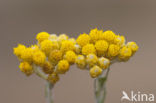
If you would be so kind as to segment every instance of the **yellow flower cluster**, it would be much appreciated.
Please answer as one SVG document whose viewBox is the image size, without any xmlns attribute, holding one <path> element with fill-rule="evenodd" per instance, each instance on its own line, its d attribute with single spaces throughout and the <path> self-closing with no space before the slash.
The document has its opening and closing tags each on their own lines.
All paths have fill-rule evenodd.
<svg viewBox="0 0 156 103">
<path fill-rule="evenodd" d="M 58 36 L 55 34 L 50 34 L 46 32 L 41 32 L 37 34 L 36 38 L 38 42 L 36 45 L 33 45 L 29 47 L 27 47 L 21 44 L 14 48 L 14 53 L 18 58 L 20 62 L 21 62 L 19 66 L 20 70 L 28 76 L 35 72 L 35 68 L 39 67 L 47 76 L 47 80 L 52 83 L 56 83 L 59 79 L 59 74 L 64 74 L 69 70 L 70 66 L 71 65 L 76 64 L 78 68 L 83 69 L 89 70 L 90 72 L 91 77 L 95 78 L 102 74 L 102 72 L 110 66 L 112 60 L 126 61 L 138 50 L 138 46 L 135 42 L 131 42 L 125 43 L 125 37 L 120 35 L 116 35 L 113 31 L 109 30 L 105 31 L 96 29 L 92 29 L 89 34 L 84 33 L 79 35 L 77 38 L 78 39 L 70 38 L 65 34 L 61 34 Z"/>
<path fill-rule="evenodd" d="M 74 64 L 78 51 L 80 54 L 80 50 L 81 50 L 79 45 L 77 45 L 76 41 L 74 38 L 70 38 L 65 34 L 61 34 L 58 36 L 55 34 L 50 34 L 46 32 L 41 32 L 37 34 L 36 38 L 38 42 L 36 45 L 32 45 L 29 47 L 27 47 L 21 44 L 14 48 L 14 53 L 18 58 L 20 62 L 21 62 L 19 66 L 20 70 L 28 76 L 35 72 L 35 68 L 43 69 L 42 70 L 44 74 L 47 75 L 47 79 L 49 82 L 56 83 L 59 79 L 59 74 L 63 74 L 67 72 L 69 69 L 70 65 Z"/>
</svg>

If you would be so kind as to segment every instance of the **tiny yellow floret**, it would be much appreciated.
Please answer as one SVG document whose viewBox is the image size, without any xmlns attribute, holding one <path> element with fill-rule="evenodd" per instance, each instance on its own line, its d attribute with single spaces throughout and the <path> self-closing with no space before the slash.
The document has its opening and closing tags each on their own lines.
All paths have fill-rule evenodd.
<svg viewBox="0 0 156 103">
<path fill-rule="evenodd" d="M 93 65 L 97 64 L 98 59 L 96 55 L 94 54 L 88 54 L 86 57 L 86 61 L 89 66 L 90 67 L 95 66 Z"/>
<path fill-rule="evenodd" d="M 98 56 L 103 56 L 107 50 L 109 45 L 107 41 L 103 40 L 99 40 L 95 43 L 95 47 L 97 51 Z"/>
<path fill-rule="evenodd" d="M 108 68 L 110 64 L 110 60 L 106 58 L 102 57 L 98 59 L 98 65 L 103 69 L 107 69 Z"/>
<path fill-rule="evenodd" d="M 73 51 L 74 51 L 75 47 L 74 48 L 74 43 L 68 40 L 65 40 L 64 42 L 63 40 L 60 50 L 64 53 L 70 50 Z"/>
<path fill-rule="evenodd" d="M 51 52 L 48 59 L 50 60 L 48 61 L 51 61 L 53 65 L 56 65 L 63 57 L 63 55 L 61 51 L 59 50 L 55 50 L 51 51 Z"/>
<path fill-rule="evenodd" d="M 27 48 L 23 50 L 21 55 L 21 59 L 25 61 L 32 62 L 33 57 L 32 59 L 33 51 L 33 49 L 31 48 Z"/>
<path fill-rule="evenodd" d="M 90 53 L 96 54 L 96 50 L 93 44 L 89 44 L 85 45 L 82 49 L 82 54 L 85 55 L 92 54 Z"/>
<path fill-rule="evenodd" d="M 75 38 L 69 38 L 68 40 L 74 43 L 75 45 L 76 43 L 76 42 Z"/>
<path fill-rule="evenodd" d="M 60 44 L 61 44 L 63 41 L 68 40 L 68 36 L 65 34 L 60 34 L 58 38 L 57 39 Z"/>
<path fill-rule="evenodd" d="M 95 43 L 97 40 L 102 40 L 103 31 L 102 30 L 98 30 L 97 28 L 93 29 L 92 29 L 89 34 L 90 38 L 91 38 L 91 42 Z"/>
<path fill-rule="evenodd" d="M 33 62 L 37 65 L 41 66 L 45 63 L 46 59 L 46 55 L 41 51 L 36 51 L 33 55 Z"/>
<path fill-rule="evenodd" d="M 102 69 L 98 66 L 95 65 L 95 66 L 90 69 L 90 74 L 92 78 L 95 78 L 102 74 Z"/>
<path fill-rule="evenodd" d="M 23 61 L 25 62 L 21 62 L 19 66 L 20 70 L 28 76 L 32 74 L 33 73 L 33 69 L 32 65 L 31 65 L 27 62 Z"/>
<path fill-rule="evenodd" d="M 128 42 L 127 45 L 127 47 L 131 49 L 134 54 L 136 51 L 138 51 L 138 47 L 139 48 L 137 44 L 134 42 Z"/>
<path fill-rule="evenodd" d="M 75 49 L 74 49 L 77 54 L 80 54 L 81 53 L 81 49 L 82 49 L 80 45 L 76 44 L 74 45 Z"/>
<path fill-rule="evenodd" d="M 38 46 L 39 45 L 31 45 L 30 48 L 32 49 L 33 53 L 39 50 L 40 50 Z"/>
<path fill-rule="evenodd" d="M 58 38 L 56 34 L 50 34 L 49 38 L 48 39 L 52 41 L 54 40 L 54 41 L 58 39 L 56 38 Z"/>
<path fill-rule="evenodd" d="M 86 65 L 86 61 L 84 55 L 78 55 L 75 61 L 75 63 L 76 63 L 78 68 L 83 69 L 85 69 Z"/>
<path fill-rule="evenodd" d="M 69 64 L 67 60 L 63 60 L 59 61 L 59 62 L 57 66 L 56 72 L 60 74 L 63 74 L 69 70 Z"/>
<path fill-rule="evenodd" d="M 115 33 L 110 30 L 106 30 L 108 31 L 103 32 L 103 35 L 104 39 L 110 43 L 113 43 L 116 36 Z"/>
<path fill-rule="evenodd" d="M 89 41 L 91 40 L 89 35 L 85 33 L 82 34 L 80 34 L 77 39 L 78 40 L 76 40 L 78 44 L 82 47 L 91 42 Z"/>
<path fill-rule="evenodd" d="M 26 49 L 27 48 L 23 45 L 21 44 L 18 44 L 18 46 L 14 48 L 13 47 L 14 53 L 18 58 L 21 58 L 22 51 Z"/>
<path fill-rule="evenodd" d="M 41 32 L 37 34 L 36 38 L 38 41 L 40 43 L 45 40 L 49 39 L 50 34 L 46 32 Z"/>
<path fill-rule="evenodd" d="M 119 45 L 111 44 L 110 45 L 108 49 L 108 57 L 114 57 L 118 55 L 119 54 L 120 46 Z"/>
<path fill-rule="evenodd" d="M 40 46 L 42 51 L 47 55 L 49 55 L 50 51 L 51 52 L 53 44 L 52 41 L 48 40 L 44 40 L 43 43 L 42 41 Z"/>
<path fill-rule="evenodd" d="M 118 45 L 123 46 L 125 45 L 125 37 L 123 36 L 117 35 L 114 40 L 114 43 Z"/>
<path fill-rule="evenodd" d="M 52 43 L 52 50 L 59 49 L 60 47 L 60 46 L 57 40 L 53 40 Z"/>
<path fill-rule="evenodd" d="M 75 52 L 71 51 L 67 51 L 65 55 L 64 54 L 64 59 L 65 59 L 71 64 L 75 63 L 76 56 Z"/>
<path fill-rule="evenodd" d="M 121 49 L 120 48 L 120 52 L 118 57 L 120 61 L 121 60 L 125 61 L 130 60 L 128 59 L 132 56 L 132 52 L 131 48 L 129 48 L 125 46 Z"/>
</svg>

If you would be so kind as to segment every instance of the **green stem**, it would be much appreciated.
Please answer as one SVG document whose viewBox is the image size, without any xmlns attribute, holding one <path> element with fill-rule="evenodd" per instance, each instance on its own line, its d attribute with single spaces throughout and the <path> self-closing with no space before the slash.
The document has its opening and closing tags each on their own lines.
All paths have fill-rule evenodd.
<svg viewBox="0 0 156 103">
<path fill-rule="evenodd" d="M 54 103 L 52 98 L 52 94 L 51 91 L 52 93 L 51 89 L 52 90 L 54 85 L 51 83 L 47 81 L 45 91 L 46 103 Z"/>
<path fill-rule="evenodd" d="M 102 76 L 95 79 L 94 81 L 94 85 L 95 93 L 96 103 L 104 103 L 106 95 L 106 82 L 108 78 L 108 73 L 109 75 L 110 68 L 108 68 L 105 75 Z"/>
<path fill-rule="evenodd" d="M 37 75 L 45 80 L 46 80 L 45 92 L 46 102 L 47 103 L 54 103 L 52 98 L 52 94 L 51 91 L 54 85 L 48 81 L 47 80 L 47 75 L 43 73 L 40 69 L 39 67 L 38 69 L 38 67 L 34 65 L 34 71 L 36 74 Z"/>
<path fill-rule="evenodd" d="M 47 80 L 47 77 L 38 67 L 34 66 L 34 71 L 36 74 L 37 75 L 42 78 L 46 80 Z"/>
</svg>

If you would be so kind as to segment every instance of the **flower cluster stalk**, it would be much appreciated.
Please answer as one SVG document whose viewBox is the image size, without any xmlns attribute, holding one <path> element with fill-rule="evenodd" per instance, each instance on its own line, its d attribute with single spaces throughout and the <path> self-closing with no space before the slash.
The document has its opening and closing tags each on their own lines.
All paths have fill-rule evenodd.
<svg viewBox="0 0 156 103">
<path fill-rule="evenodd" d="M 53 84 L 48 81 L 46 81 L 45 90 L 45 93 L 46 103 L 55 103 L 53 101 L 52 94 L 52 90 L 54 86 L 54 84 Z M 41 71 L 39 68 L 35 67 L 34 66 L 34 71 L 36 74 L 37 75 L 43 79 L 47 80 L 45 79 L 47 79 L 47 76 L 42 72 Z"/>
<path fill-rule="evenodd" d="M 109 75 L 110 68 L 108 68 L 106 72 L 107 73 L 102 73 L 104 74 L 94 80 L 94 91 L 95 95 L 96 103 L 104 103 L 106 96 L 106 84 L 108 77 L 108 73 Z"/>
<path fill-rule="evenodd" d="M 53 84 L 47 81 L 46 85 L 45 92 L 46 103 L 55 103 L 53 101 L 52 94 L 52 90 L 54 86 Z"/>
</svg>

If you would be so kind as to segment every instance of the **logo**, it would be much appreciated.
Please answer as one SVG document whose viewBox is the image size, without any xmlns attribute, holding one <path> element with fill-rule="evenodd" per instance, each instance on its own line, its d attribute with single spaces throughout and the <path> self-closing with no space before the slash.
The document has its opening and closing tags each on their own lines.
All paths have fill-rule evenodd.
<svg viewBox="0 0 156 103">
<path fill-rule="evenodd" d="M 124 100 L 137 102 L 138 100 L 138 102 L 143 101 L 150 102 L 154 101 L 154 94 L 149 94 L 138 92 L 131 91 L 128 95 L 125 91 L 122 91 L 123 97 L 122 95 L 121 101 L 125 101 Z"/>
</svg>

